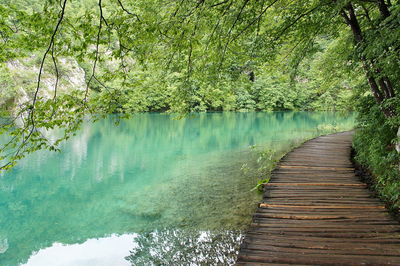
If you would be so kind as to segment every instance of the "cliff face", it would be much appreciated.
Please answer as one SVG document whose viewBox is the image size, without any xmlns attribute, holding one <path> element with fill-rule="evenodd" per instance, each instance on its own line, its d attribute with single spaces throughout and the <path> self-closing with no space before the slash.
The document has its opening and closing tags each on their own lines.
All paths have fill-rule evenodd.
<svg viewBox="0 0 400 266">
<path fill-rule="evenodd" d="M 28 58 L 18 59 L 7 62 L 2 68 L 4 71 L 0 81 L 0 109 L 6 109 L 13 113 L 19 105 L 31 101 L 36 90 L 40 63 L 40 58 L 36 56 L 32 56 Z M 60 58 L 57 62 L 58 72 L 59 76 L 57 88 L 57 96 L 75 90 L 86 90 L 85 71 L 79 65 L 76 60 L 69 58 Z M 56 83 L 56 72 L 52 61 L 48 60 L 45 65 L 41 80 L 38 96 L 44 99 L 50 99 L 54 96 Z"/>
</svg>

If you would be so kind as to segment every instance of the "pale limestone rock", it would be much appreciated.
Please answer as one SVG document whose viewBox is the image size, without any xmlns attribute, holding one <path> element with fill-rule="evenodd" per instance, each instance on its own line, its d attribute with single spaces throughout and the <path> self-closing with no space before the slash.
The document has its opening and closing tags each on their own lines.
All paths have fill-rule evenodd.
<svg viewBox="0 0 400 266">
<path fill-rule="evenodd" d="M 400 125 L 397 133 L 397 135 L 398 139 L 396 144 L 396 148 L 397 152 L 399 152 L 400 154 Z"/>
</svg>

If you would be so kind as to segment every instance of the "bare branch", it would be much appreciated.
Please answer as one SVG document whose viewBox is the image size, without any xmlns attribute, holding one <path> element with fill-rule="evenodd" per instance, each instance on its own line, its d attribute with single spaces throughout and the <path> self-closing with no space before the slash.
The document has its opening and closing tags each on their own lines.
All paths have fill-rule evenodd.
<svg viewBox="0 0 400 266">
<path fill-rule="evenodd" d="M 55 49 L 54 43 L 52 46 L 51 55 L 52 59 L 56 74 L 56 80 L 55 84 L 54 89 L 53 101 L 55 101 L 57 96 L 57 92 L 59 79 L 59 73 L 58 66 L 56 60 L 54 51 Z"/>
<path fill-rule="evenodd" d="M 108 91 L 109 91 L 109 87 L 108 87 L 95 76 L 92 77 L 103 87 Z"/>
<path fill-rule="evenodd" d="M 31 122 L 26 125 L 24 118 L 22 117 L 23 111 L 20 112 L 21 117 L 21 121 L 24 123 L 23 128 L 27 130 L 29 129 L 28 133 L 25 137 L 25 134 L 22 134 L 22 142 L 14 153 L 13 157 L 18 157 L 21 152 L 26 146 L 29 140 L 33 134 L 36 130 L 36 125 L 34 117 L 35 107 L 40 89 L 41 80 L 43 73 L 44 64 L 47 57 L 53 47 L 55 42 L 55 38 L 59 30 L 61 24 L 64 18 L 65 11 L 67 0 L 64 0 L 62 6 L 59 17 L 55 29 L 54 29 L 48 46 L 42 58 L 40 65 L 36 86 L 35 92 L 30 106 L 24 110 L 28 111 L 27 120 Z M 4 169 L 13 163 L 10 161 L 0 167 L 0 169 Z"/>
<path fill-rule="evenodd" d="M 131 12 L 125 8 L 121 1 L 122 0 L 117 0 L 119 5 L 123 11 L 129 15 L 136 17 L 139 22 L 141 22 L 141 21 L 138 15 L 134 13 Z"/>
<path fill-rule="evenodd" d="M 224 4 L 229 2 L 229 0 L 226 0 L 212 5 L 209 7 L 213 8 Z"/>
<path fill-rule="evenodd" d="M 87 86 L 85 92 L 84 102 L 87 102 L 87 99 L 89 91 L 89 87 L 92 80 L 95 76 L 96 69 L 98 60 L 99 60 L 99 47 L 101 34 L 102 28 L 102 24 L 104 20 L 103 13 L 102 4 L 102 0 L 99 0 L 98 3 L 100 15 L 99 16 L 99 23 L 97 36 L 96 45 L 95 55 L 95 59 L 93 63 L 92 73 L 90 77 L 88 83 L 87 81 Z"/>
<path fill-rule="evenodd" d="M 43 58 L 42 58 L 38 76 L 37 84 L 32 104 L 31 118 L 33 119 L 33 112 L 35 104 L 37 100 L 38 95 L 40 88 L 41 78 L 43 73 L 44 63 L 48 54 L 54 45 L 56 35 L 62 22 L 64 17 L 67 0 L 64 0 L 60 14 L 60 17 L 55 28 L 51 37 L 49 45 L 47 49 L 44 54 Z M 32 123 L 34 124 L 34 122 L 32 119 Z"/>
</svg>

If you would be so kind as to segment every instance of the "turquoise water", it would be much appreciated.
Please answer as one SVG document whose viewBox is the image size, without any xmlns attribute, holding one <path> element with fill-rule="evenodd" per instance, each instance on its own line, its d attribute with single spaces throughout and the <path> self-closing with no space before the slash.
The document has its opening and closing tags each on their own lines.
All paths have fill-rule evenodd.
<svg viewBox="0 0 400 266">
<path fill-rule="evenodd" d="M 260 196 L 252 190 L 258 179 L 265 174 L 257 161 L 260 152 L 266 149 L 285 150 L 295 143 L 319 134 L 341 129 L 352 129 L 355 116 L 335 113 L 280 112 L 276 113 L 217 113 L 201 114 L 179 120 L 172 119 L 173 115 L 155 114 L 144 114 L 136 115 L 116 126 L 113 117 L 96 122 L 85 124 L 76 137 L 63 144 L 61 153 L 43 151 L 30 155 L 9 172 L 0 175 L 0 265 L 111 265 L 130 265 L 191 264 L 209 263 L 232 264 L 244 230 L 251 220 L 251 215 Z"/>
</svg>

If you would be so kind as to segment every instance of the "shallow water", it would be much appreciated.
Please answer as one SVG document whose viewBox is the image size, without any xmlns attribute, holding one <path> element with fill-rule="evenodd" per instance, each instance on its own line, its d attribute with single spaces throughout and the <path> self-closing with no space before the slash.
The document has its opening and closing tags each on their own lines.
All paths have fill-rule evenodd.
<svg viewBox="0 0 400 266">
<path fill-rule="evenodd" d="M 272 113 L 217 113 L 201 114 L 175 121 L 171 115 L 157 114 L 144 114 L 136 115 L 116 126 L 112 117 L 92 124 L 86 123 L 77 136 L 63 144 L 62 152 L 55 153 L 43 151 L 30 155 L 11 171 L 0 175 L 0 265 L 111 265 L 162 265 L 230 264 L 234 263 L 242 232 L 251 221 L 251 214 L 261 196 L 251 190 L 259 179 L 265 175 L 265 170 L 256 171 L 260 166 L 260 151 L 267 149 L 281 151 L 307 138 L 339 129 L 344 130 L 353 128 L 354 116 L 350 114 L 294 112 Z"/>
</svg>

